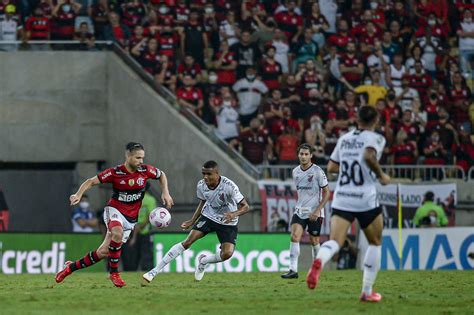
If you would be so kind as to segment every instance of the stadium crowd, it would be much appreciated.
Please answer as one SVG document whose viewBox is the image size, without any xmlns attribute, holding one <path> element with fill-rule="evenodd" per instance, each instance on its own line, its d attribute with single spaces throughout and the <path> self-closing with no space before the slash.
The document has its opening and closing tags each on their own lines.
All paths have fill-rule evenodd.
<svg viewBox="0 0 474 315">
<path fill-rule="evenodd" d="M 73 0 L 0 0 L 0 35 L 4 41 L 22 37 L 24 41 L 53 39 L 82 41 L 85 49 L 94 49 L 94 39 L 115 41 L 140 63 L 157 81 L 175 93 L 180 105 L 193 111 L 207 123 L 215 125 L 217 135 L 237 149 L 253 164 L 288 164 L 297 161 L 296 147 L 304 141 L 314 146 L 316 163 L 326 163 L 340 135 L 356 127 L 356 112 L 361 105 L 368 104 L 378 109 L 381 119 L 378 131 L 386 137 L 387 145 L 382 164 L 409 165 L 458 165 L 466 171 L 474 165 L 474 104 L 471 92 L 474 46 L 473 1 L 447 0 L 394 1 L 386 0 L 286 0 L 282 1 L 254 0 L 233 1 L 217 0 L 99 0 L 91 5 Z"/>
</svg>

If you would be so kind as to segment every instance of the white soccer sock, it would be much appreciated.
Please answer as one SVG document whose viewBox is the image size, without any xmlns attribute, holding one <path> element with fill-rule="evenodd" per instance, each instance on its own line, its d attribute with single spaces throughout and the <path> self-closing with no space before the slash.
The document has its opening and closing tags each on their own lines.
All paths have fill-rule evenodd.
<svg viewBox="0 0 474 315">
<path fill-rule="evenodd" d="M 213 255 L 209 255 L 202 258 L 201 263 L 204 264 L 215 263 L 222 262 L 221 254 L 220 250 Z"/>
<path fill-rule="evenodd" d="M 322 246 L 320 248 L 316 257 L 316 259 L 321 259 L 322 265 L 323 266 L 338 252 L 340 248 L 338 244 L 335 240 L 330 240 L 325 242 L 324 242 Z"/>
<path fill-rule="evenodd" d="M 154 269 L 155 271 L 159 272 L 168 264 L 182 253 L 185 249 L 182 244 L 183 243 L 177 243 L 167 252 L 159 263 Z"/>
<path fill-rule="evenodd" d="M 290 242 L 290 270 L 297 272 L 298 270 L 298 260 L 300 252 L 300 243 L 298 242 Z"/>
<path fill-rule="evenodd" d="M 372 287 L 375 282 L 378 272 L 380 268 L 381 252 L 381 246 L 369 245 L 364 259 L 363 285 L 362 292 L 368 295 L 372 294 Z"/>
<path fill-rule="evenodd" d="M 315 245 L 312 245 L 312 259 L 315 260 L 319 251 L 320 247 L 320 244 L 319 243 Z"/>
</svg>

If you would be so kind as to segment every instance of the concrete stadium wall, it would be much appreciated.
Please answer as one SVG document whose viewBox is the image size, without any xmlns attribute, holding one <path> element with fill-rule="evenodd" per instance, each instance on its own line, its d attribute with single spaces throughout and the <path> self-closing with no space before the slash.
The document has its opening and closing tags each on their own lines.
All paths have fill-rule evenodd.
<svg viewBox="0 0 474 315">
<path fill-rule="evenodd" d="M 45 52 L 25 52 L 2 53 L 0 59 L 0 142 L 2 146 L 0 153 L 0 160 L 6 162 L 14 162 L 87 161 L 104 159 L 106 157 L 105 144 L 107 97 L 106 86 L 106 61 L 107 57 L 106 53 L 62 52 L 49 51 Z"/>
<path fill-rule="evenodd" d="M 63 52 L 59 51 L 25 52 L 0 54 L 0 144 L 0 162 L 80 162 L 77 173 L 80 180 L 94 175 L 93 164 L 86 162 L 105 161 L 109 167 L 123 162 L 124 144 L 129 141 L 139 141 L 145 145 L 148 163 L 156 165 L 165 171 L 169 177 L 171 191 L 176 203 L 196 203 L 196 183 L 201 178 L 200 169 L 204 161 L 215 159 L 221 166 L 222 173 L 235 181 L 240 187 L 243 193 L 251 202 L 260 200 L 254 180 L 244 172 L 191 124 L 144 83 L 113 52 Z M 102 191 L 94 200 L 98 201 L 107 194 Z"/>
</svg>

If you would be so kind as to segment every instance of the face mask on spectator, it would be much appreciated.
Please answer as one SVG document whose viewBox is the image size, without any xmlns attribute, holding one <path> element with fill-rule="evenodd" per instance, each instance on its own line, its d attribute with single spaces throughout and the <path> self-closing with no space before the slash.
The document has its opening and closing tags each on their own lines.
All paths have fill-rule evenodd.
<svg viewBox="0 0 474 315">
<path fill-rule="evenodd" d="M 81 201 L 79 204 L 80 208 L 85 209 L 89 208 L 90 205 L 88 201 Z"/>
<path fill-rule="evenodd" d="M 433 142 L 438 142 L 439 140 L 439 136 L 433 136 L 431 137 Z"/>
<path fill-rule="evenodd" d="M 214 12 L 213 8 L 211 7 L 206 7 L 205 9 L 205 13 L 209 14 L 210 13 Z"/>
<path fill-rule="evenodd" d="M 434 215 L 430 215 L 429 218 L 431 224 L 436 224 L 437 220 L 436 216 Z"/>
<path fill-rule="evenodd" d="M 372 10 L 374 10 L 378 8 L 378 3 L 376 2 L 370 2 L 370 6 Z"/>
<path fill-rule="evenodd" d="M 71 6 L 67 4 L 65 6 L 64 4 L 62 8 L 63 12 L 68 13 L 70 12 L 71 8 Z"/>
<path fill-rule="evenodd" d="M 251 75 L 246 75 L 246 78 L 251 81 L 253 81 L 254 80 L 256 76 L 253 74 Z"/>
<path fill-rule="evenodd" d="M 364 83 L 366 85 L 372 85 L 372 81 L 370 80 L 365 80 Z"/>
<path fill-rule="evenodd" d="M 431 19 L 428 21 L 428 25 L 431 26 L 435 26 L 436 24 L 436 20 Z"/>
<path fill-rule="evenodd" d="M 391 94 L 393 93 L 389 94 L 388 95 L 388 99 L 392 101 L 395 100 L 396 97 L 395 94 Z"/>
<path fill-rule="evenodd" d="M 217 75 L 213 73 L 214 74 L 210 74 L 209 77 L 209 82 L 213 84 L 217 82 L 218 78 L 218 76 Z"/>
<path fill-rule="evenodd" d="M 467 23 L 471 23 L 472 21 L 472 17 L 468 18 L 466 18 L 468 17 L 464 18 L 464 22 Z"/>
<path fill-rule="evenodd" d="M 437 95 L 435 93 L 431 93 L 433 94 L 430 94 L 430 99 L 435 100 L 437 99 Z"/>
<path fill-rule="evenodd" d="M 167 14 L 169 10 L 167 6 L 160 6 L 159 8 L 159 12 L 162 14 Z"/>
<path fill-rule="evenodd" d="M 223 102 L 223 106 L 227 107 L 231 107 L 232 103 L 230 100 L 226 100 L 224 101 Z"/>
</svg>

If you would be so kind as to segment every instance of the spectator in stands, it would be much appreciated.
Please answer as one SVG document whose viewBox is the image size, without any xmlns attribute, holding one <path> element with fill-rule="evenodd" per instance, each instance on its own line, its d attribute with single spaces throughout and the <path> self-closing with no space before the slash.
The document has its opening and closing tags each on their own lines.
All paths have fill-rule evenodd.
<svg viewBox="0 0 474 315">
<path fill-rule="evenodd" d="M 59 0 L 57 4 L 54 7 L 52 13 L 54 19 L 54 23 L 55 27 L 53 28 L 52 37 L 55 40 L 72 40 L 74 36 L 75 30 L 75 19 L 82 7 L 82 5 L 74 0 Z"/>
<path fill-rule="evenodd" d="M 416 211 L 413 219 L 413 223 L 415 227 L 442 227 L 448 225 L 448 220 L 444 211 L 442 207 L 434 203 L 434 192 L 428 191 L 425 195 L 423 203 Z"/>
<path fill-rule="evenodd" d="M 228 45 L 228 46 L 232 46 L 234 44 L 238 43 L 238 38 L 240 34 L 240 29 L 239 25 L 236 21 L 234 12 L 229 10 L 226 15 L 226 17 L 221 23 L 219 27 L 219 31 L 220 39 L 221 42 L 226 41 Z"/>
<path fill-rule="evenodd" d="M 279 29 L 275 29 L 273 37 L 269 44 L 276 48 L 275 56 L 275 60 L 281 64 L 283 74 L 289 74 L 289 55 L 290 47 L 286 38 L 283 32 Z"/>
<path fill-rule="evenodd" d="M 149 40 L 146 36 L 136 45 L 132 49 L 131 53 L 135 56 L 137 60 L 142 66 L 144 70 L 154 76 L 157 74 L 158 66 L 160 62 L 160 57 L 158 53 L 158 44 L 156 39 L 154 37 Z"/>
<path fill-rule="evenodd" d="M 387 91 L 385 87 L 381 85 L 381 76 L 380 71 L 374 70 L 371 74 L 371 78 L 366 78 L 362 85 L 360 85 L 355 88 L 344 78 L 341 78 L 341 81 L 346 84 L 347 87 L 352 91 L 359 94 L 363 93 L 367 93 L 368 97 L 367 104 L 374 106 L 379 98 L 385 98 Z"/>
<path fill-rule="evenodd" d="M 157 83 L 164 85 L 167 88 L 172 92 L 175 93 L 176 91 L 176 85 L 177 79 L 172 67 L 172 63 L 169 61 L 169 57 L 166 55 L 161 55 L 160 57 L 160 61 L 157 66 L 156 74 L 155 76 Z"/>
<path fill-rule="evenodd" d="M 357 55 L 356 50 L 356 44 L 350 41 L 347 45 L 347 53 L 342 57 L 340 65 L 340 71 L 345 80 L 349 82 L 351 86 L 359 86 L 361 80 L 365 69 L 364 63 L 362 61 Z"/>
<path fill-rule="evenodd" d="M 411 141 L 405 131 L 402 129 L 396 134 L 396 144 L 389 149 L 389 153 L 391 156 L 392 163 L 395 165 L 415 165 L 417 161 L 418 153 L 417 148 L 417 144 L 415 141 Z M 413 169 L 409 169 L 397 168 L 395 171 L 395 177 L 409 178 L 414 179 L 414 174 Z"/>
<path fill-rule="evenodd" d="M 79 31 L 74 34 L 74 40 L 80 41 L 81 43 L 81 49 L 86 50 L 93 50 L 94 48 L 95 42 L 95 38 L 93 33 L 89 31 L 89 24 L 86 22 L 82 22 L 79 27 Z"/>
<path fill-rule="evenodd" d="M 176 95 L 178 100 L 178 104 L 185 108 L 189 109 L 197 115 L 202 117 L 202 110 L 204 106 L 203 95 L 201 89 L 195 86 L 195 80 L 189 75 L 185 75 L 183 79 L 183 87 L 177 89 Z"/>
<path fill-rule="evenodd" d="M 260 72 L 262 80 L 269 90 L 281 88 L 280 87 L 282 71 L 282 67 L 279 62 L 275 60 L 276 47 L 272 46 L 267 46 L 265 51 L 265 55 L 260 65 Z"/>
<path fill-rule="evenodd" d="M 239 106 L 238 110 L 240 115 L 241 126 L 245 127 L 249 126 L 250 121 L 257 116 L 260 105 L 262 100 L 262 96 L 268 92 L 268 88 L 266 86 L 261 80 L 256 77 L 256 69 L 252 67 L 248 67 L 246 70 L 246 76 L 236 82 L 233 86 L 233 90 L 237 95 L 239 102 Z"/>
<path fill-rule="evenodd" d="M 25 28 L 26 32 L 24 34 L 25 36 L 24 41 L 27 42 L 30 40 L 36 40 L 34 41 L 43 40 L 49 40 L 51 35 L 51 23 L 49 18 L 44 16 L 44 12 L 40 6 L 37 6 L 34 10 L 34 14 L 27 19 L 25 23 Z M 33 50 L 48 50 L 50 45 L 34 45 L 30 47 Z"/>
<path fill-rule="evenodd" d="M 276 27 L 276 23 L 272 17 L 266 18 L 265 22 L 260 19 L 257 14 L 252 17 L 257 24 L 257 29 L 251 36 L 251 42 L 256 43 L 261 51 L 265 51 L 265 46 L 270 45 L 275 35 Z"/>
<path fill-rule="evenodd" d="M 286 0 L 286 10 L 284 10 L 275 14 L 275 19 L 278 24 L 279 28 L 281 28 L 284 32 L 289 41 L 293 43 L 297 43 L 300 37 L 303 32 L 303 20 L 301 15 L 297 14 L 296 9 L 296 0 Z"/>
<path fill-rule="evenodd" d="M 434 130 L 424 146 L 423 151 L 425 157 L 424 164 L 427 165 L 441 166 L 446 164 L 448 152 L 440 140 L 440 136 L 438 131 Z M 427 169 L 423 180 L 429 181 L 434 177 L 439 180 L 443 179 L 443 175 L 440 170 L 435 168 L 436 169 Z"/>
<path fill-rule="evenodd" d="M 217 84 L 224 86 L 229 86 L 233 85 L 236 81 L 237 77 L 236 73 L 237 63 L 235 55 L 235 52 L 230 51 L 228 41 L 223 40 L 220 44 L 220 50 L 215 54 L 214 60 L 212 65 L 216 72 L 217 76 Z"/>
<path fill-rule="evenodd" d="M 465 10 L 463 14 L 463 19 L 457 32 L 457 34 L 459 37 L 459 48 L 461 68 L 463 72 L 467 74 L 469 69 L 474 70 L 472 66 L 468 67 L 471 63 L 474 56 L 474 28 L 473 15 L 471 10 Z"/>
<path fill-rule="evenodd" d="M 425 62 L 422 58 L 423 54 L 423 49 L 419 44 L 415 44 L 411 49 L 410 54 L 410 58 L 406 59 L 405 66 L 409 74 L 412 75 L 415 73 L 415 63 L 420 61 L 421 65 L 421 71 L 423 71 L 425 67 Z"/>
<path fill-rule="evenodd" d="M 453 117 L 453 121 L 457 124 L 461 124 L 465 122 L 469 121 L 468 109 L 469 107 L 469 100 L 471 97 L 471 91 L 467 85 L 466 85 L 460 72 L 455 72 L 453 78 L 453 83 L 449 90 L 449 98 L 451 102 L 452 106 L 451 112 Z"/>
<path fill-rule="evenodd" d="M 207 37 L 202 24 L 199 20 L 199 14 L 196 10 L 192 10 L 190 14 L 188 23 L 184 26 L 184 30 L 180 33 L 181 39 L 181 53 L 184 55 L 189 55 L 193 56 L 197 64 L 204 68 L 204 60 L 205 54 L 209 46 Z"/>
<path fill-rule="evenodd" d="M 471 124 L 468 122 L 459 126 L 459 144 L 456 148 L 455 154 L 456 160 L 456 165 L 459 166 L 467 173 L 470 168 L 474 166 L 474 135 L 471 134 Z"/>
<path fill-rule="evenodd" d="M 426 74 L 423 68 L 423 65 L 421 61 L 416 61 L 414 64 L 414 70 L 413 74 L 410 75 L 410 85 L 414 88 L 416 89 L 419 94 L 421 99 L 425 98 L 427 94 L 427 90 L 433 85 L 432 78 L 427 74 Z"/>
<path fill-rule="evenodd" d="M 18 23 L 14 18 L 14 14 L 16 13 L 16 8 L 13 4 L 9 4 L 5 6 L 5 18 L 0 21 L 0 41 L 16 41 L 21 34 L 22 27 Z M 0 51 L 16 51 L 18 47 L 16 44 L 2 44 L 0 47 Z"/>
<path fill-rule="evenodd" d="M 297 153 L 297 149 L 300 143 L 300 137 L 296 135 L 296 130 L 291 126 L 285 126 L 281 135 L 277 139 L 275 143 L 275 150 L 278 158 L 279 164 L 286 165 L 292 165 L 297 163 L 298 161 Z"/>
<path fill-rule="evenodd" d="M 91 209 L 89 201 L 88 196 L 84 194 L 80 202 L 77 207 L 73 208 L 72 216 L 72 220 L 73 232 L 84 233 L 89 233 L 95 231 L 98 227 L 98 220 L 93 213 L 92 209 Z"/>
<path fill-rule="evenodd" d="M 110 10 L 110 5 L 107 0 L 98 0 L 96 4 L 91 4 L 88 8 L 88 16 L 92 19 L 94 26 L 95 37 L 99 39 L 103 39 L 105 26 L 107 25 L 108 21 L 108 17 Z"/>
<path fill-rule="evenodd" d="M 325 140 L 326 140 L 325 132 L 323 128 L 323 123 L 320 117 L 315 115 L 310 118 L 310 127 L 305 130 L 304 135 L 305 143 L 308 143 L 315 151 L 319 147 L 325 148 L 326 144 Z M 323 151 L 324 153 L 324 148 Z"/>
<path fill-rule="evenodd" d="M 296 73 L 295 78 L 299 85 L 302 92 L 303 98 L 307 100 L 309 98 L 309 94 L 310 90 L 314 89 L 321 93 L 325 88 L 325 84 L 322 75 L 318 73 L 316 69 L 314 60 L 309 59 L 303 64 L 301 64 L 301 69 Z"/>
<path fill-rule="evenodd" d="M 132 0 L 121 4 L 122 22 L 126 25 L 131 29 L 132 29 L 137 25 L 141 24 L 145 17 L 147 12 L 145 5 L 143 4 L 141 0 Z"/>
<path fill-rule="evenodd" d="M 419 102 L 419 96 L 418 91 L 417 91 L 409 85 L 410 80 L 407 74 L 402 77 L 401 84 L 401 91 L 397 97 L 397 102 L 400 107 L 401 107 L 402 111 L 409 110 L 413 110 L 413 105 L 415 100 Z"/>
<path fill-rule="evenodd" d="M 109 25 L 104 27 L 104 33 L 103 38 L 106 40 L 113 41 L 117 43 L 122 47 L 126 47 L 131 36 L 130 29 L 124 24 L 120 23 L 120 16 L 114 12 L 110 12 L 108 15 L 109 21 Z"/>
<path fill-rule="evenodd" d="M 272 159 L 273 153 L 273 141 L 269 138 L 267 133 L 261 129 L 262 126 L 260 120 L 256 118 L 253 118 L 250 123 L 250 128 L 245 130 L 241 132 L 238 138 L 233 140 L 229 144 L 229 146 L 234 149 L 238 149 L 246 159 L 250 162 L 255 165 L 261 165 L 264 161 L 268 161 Z"/>
<path fill-rule="evenodd" d="M 257 44 L 251 43 L 250 38 L 250 32 L 247 30 L 242 31 L 240 41 L 235 43 L 230 47 L 230 51 L 235 52 L 235 57 L 238 64 L 237 69 L 237 74 L 238 80 L 246 75 L 246 71 L 248 67 L 257 68 L 258 63 L 261 59 L 261 52 Z"/>
<path fill-rule="evenodd" d="M 319 49 L 323 48 L 325 44 L 325 34 L 329 29 L 329 24 L 325 16 L 321 12 L 320 7 L 318 2 L 313 2 L 311 6 L 311 11 L 306 20 L 305 26 L 310 29 L 311 29 L 312 33 L 312 37 L 313 41 L 317 43 Z"/>
<path fill-rule="evenodd" d="M 188 75 L 190 76 L 195 80 L 196 84 L 200 83 L 202 79 L 202 72 L 201 67 L 199 64 L 195 63 L 194 57 L 190 55 L 186 55 L 184 58 L 184 62 L 179 65 L 177 70 L 179 81 L 182 85 L 184 76 Z"/>
<path fill-rule="evenodd" d="M 318 47 L 317 43 L 313 41 L 313 34 L 311 28 L 305 29 L 303 39 L 297 43 L 293 45 L 294 50 L 293 48 L 292 52 L 295 56 L 294 64 L 292 69 L 296 69 L 299 64 L 305 63 L 309 60 L 315 62 L 318 54 Z"/>
<path fill-rule="evenodd" d="M 232 95 L 228 87 L 221 89 L 222 99 L 220 106 L 217 106 L 217 104 L 212 104 L 211 106 L 216 116 L 217 127 L 216 132 L 219 138 L 223 139 L 224 141 L 229 142 L 237 138 L 239 135 L 240 124 L 239 119 L 239 115 L 235 107 L 237 104 Z"/>
</svg>

